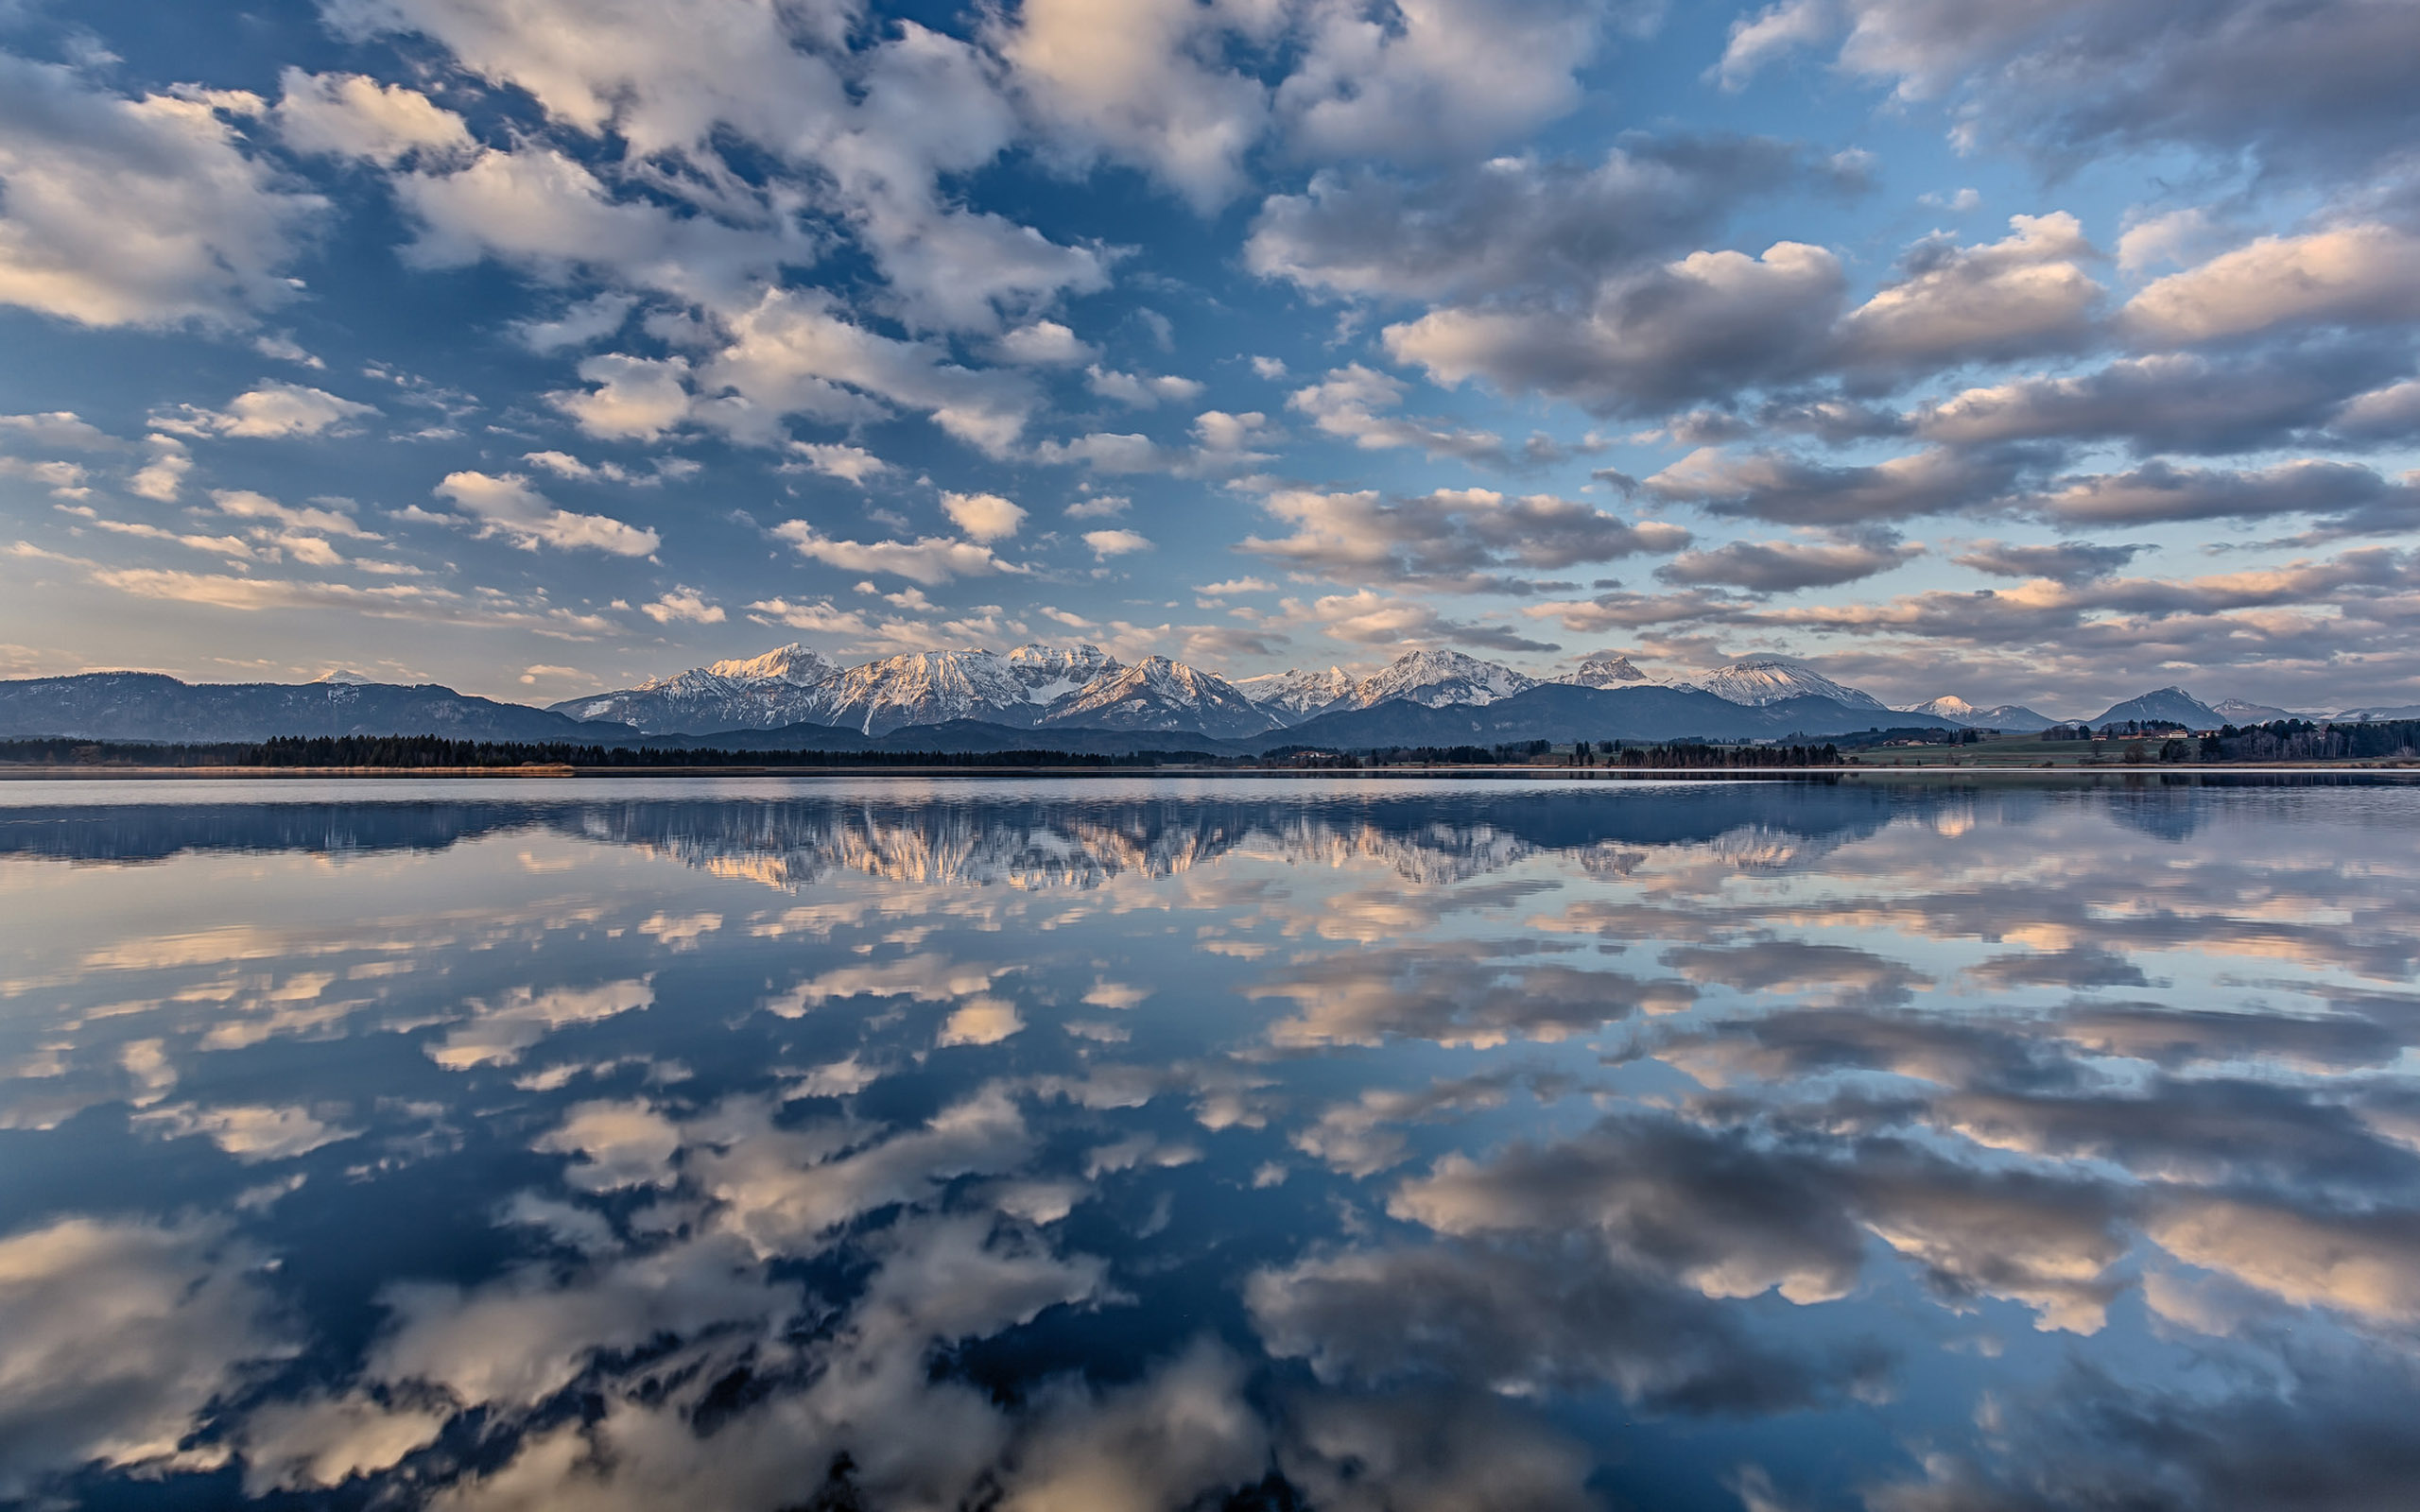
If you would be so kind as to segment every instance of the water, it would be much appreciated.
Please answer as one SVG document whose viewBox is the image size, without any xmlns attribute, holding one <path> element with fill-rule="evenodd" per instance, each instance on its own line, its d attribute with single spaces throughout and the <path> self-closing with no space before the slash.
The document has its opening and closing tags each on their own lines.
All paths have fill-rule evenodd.
<svg viewBox="0 0 2420 1512">
<path fill-rule="evenodd" d="M 815 1508 L 1875 1508 L 2408 1506 L 2420 1475 L 2420 787 L 2391 782 L 1995 779 L 1708 782 L 849 781 L 294 784 L 7 783 L 0 804 L 0 1498 L 36 1504 Z"/>
</svg>

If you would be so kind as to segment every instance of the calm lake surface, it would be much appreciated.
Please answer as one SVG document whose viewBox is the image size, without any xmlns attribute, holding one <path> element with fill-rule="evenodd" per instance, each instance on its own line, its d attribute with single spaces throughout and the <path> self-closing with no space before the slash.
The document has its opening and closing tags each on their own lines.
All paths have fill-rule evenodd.
<svg viewBox="0 0 2420 1512">
<path fill-rule="evenodd" d="M 1647 782 L 943 780 L 371 783 L 0 783 L 0 1500 L 122 1507 L 1273 1509 L 1921 1509 L 2411 1507 L 2420 1491 L 2420 785 L 2352 780 Z"/>
</svg>

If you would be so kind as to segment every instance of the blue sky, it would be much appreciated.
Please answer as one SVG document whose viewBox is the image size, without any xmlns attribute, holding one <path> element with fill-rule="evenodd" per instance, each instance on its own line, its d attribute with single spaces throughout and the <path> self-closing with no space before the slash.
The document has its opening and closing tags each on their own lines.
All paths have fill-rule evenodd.
<svg viewBox="0 0 2420 1512">
<path fill-rule="evenodd" d="M 1076 638 L 1242 675 L 1450 645 L 1538 671 L 1610 647 L 1667 675 L 1780 652 L 1904 702 L 1944 693 L 2071 711 L 2163 682 L 2311 709 L 2420 699 L 2420 404 L 2412 5 L 1800 0 L 1743 9 L 1530 0 L 1034 0 L 988 8 L 737 0 L 286 0 L 247 8 L 16 2 L 0 26 L 0 674 L 145 666 L 199 679 L 306 678 L 336 668 L 546 701 L 798 639 L 838 657 Z"/>
</svg>

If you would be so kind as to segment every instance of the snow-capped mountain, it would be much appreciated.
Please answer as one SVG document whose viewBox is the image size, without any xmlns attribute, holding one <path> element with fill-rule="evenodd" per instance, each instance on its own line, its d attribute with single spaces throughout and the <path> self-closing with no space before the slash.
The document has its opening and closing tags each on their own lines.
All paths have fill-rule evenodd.
<svg viewBox="0 0 2420 1512">
<path fill-rule="evenodd" d="M 1885 704 L 1871 695 L 1835 681 L 1804 666 L 1774 659 L 1754 659 L 1734 662 L 1688 683 L 1737 704 L 1762 706 L 1799 696 L 1823 696 L 1853 707 L 1890 712 Z"/>
<path fill-rule="evenodd" d="M 1054 701 L 1037 721 L 1043 725 L 1126 730 L 1161 730 L 1201 733 L 1219 738 L 1236 738 L 1283 728 L 1285 722 L 1269 711 L 1256 707 L 1236 685 L 1217 676 L 1155 654 L 1137 663 L 1102 676 Z"/>
<path fill-rule="evenodd" d="M 1636 666 L 1624 655 L 1612 651 L 1599 651 L 1583 658 L 1575 669 L 1549 680 L 1601 689 L 1615 689 L 1653 683 L 1657 681 Z"/>
<path fill-rule="evenodd" d="M 1119 662 L 1097 646 L 1085 643 L 1064 648 L 1033 642 L 1010 652 L 1006 659 L 1012 674 L 1021 681 L 1030 700 L 1046 705 L 1090 683 L 1102 675 L 1122 670 Z"/>
<path fill-rule="evenodd" d="M 1392 698 L 1402 698 L 1431 708 L 1487 704 L 1536 685 L 1536 680 L 1505 666 L 1449 650 L 1421 650 L 1408 653 L 1355 685 L 1349 707 L 1367 708 Z"/>
<path fill-rule="evenodd" d="M 1298 669 L 1243 679 L 1232 685 L 1285 725 L 1297 724 L 1324 713 L 1363 709 L 1398 697 L 1431 708 L 1484 705 L 1538 684 L 1536 680 L 1508 667 L 1453 651 L 1423 650 L 1406 653 L 1386 667 L 1357 680 L 1334 666 L 1322 671 Z"/>
<path fill-rule="evenodd" d="M 1253 703 L 1289 726 L 1336 709 L 1354 707 L 1351 701 L 1356 680 L 1340 669 L 1333 666 L 1322 671 L 1298 669 L 1238 679 L 1232 684 Z"/>
<path fill-rule="evenodd" d="M 904 654 L 849 668 L 818 690 L 818 721 L 877 734 L 906 726 L 970 719 L 1022 726 L 1033 724 L 1046 707 L 1033 701 L 1028 682 L 1007 657 L 980 649 Z"/>
<path fill-rule="evenodd" d="M 1947 695 L 1918 704 L 1901 707 L 1897 712 L 1931 715 L 1973 728 L 2019 731 L 2045 730 L 2060 722 L 2021 705 L 2004 704 L 1986 708 L 1977 707 L 1956 695 Z"/>
<path fill-rule="evenodd" d="M 825 722 L 819 692 L 840 673 L 840 667 L 812 649 L 794 643 L 753 658 L 725 661 L 642 683 L 636 688 L 564 701 L 550 707 L 579 720 L 627 723 L 649 733 L 745 729 L 770 729 L 802 722 Z"/>
<path fill-rule="evenodd" d="M 2210 704 L 2210 709 L 2226 722 L 2238 725 L 2256 724 L 2297 717 L 2289 711 L 2231 696 Z"/>
</svg>

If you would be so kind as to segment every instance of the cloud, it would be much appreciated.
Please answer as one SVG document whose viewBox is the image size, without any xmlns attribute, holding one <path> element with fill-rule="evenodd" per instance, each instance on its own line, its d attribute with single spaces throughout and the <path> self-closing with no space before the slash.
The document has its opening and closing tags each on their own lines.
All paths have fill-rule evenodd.
<svg viewBox="0 0 2420 1512">
<path fill-rule="evenodd" d="M 1249 536 L 1237 548 L 1336 580 L 1445 592 L 1525 592 L 1529 586 L 1505 575 L 1513 569 L 1556 570 L 1643 554 L 1678 550 L 1691 539 L 1685 529 L 1658 522 L 1633 523 L 1580 502 L 1540 493 L 1514 498 L 1487 489 L 1443 490 L 1416 498 L 1386 500 L 1374 490 L 1337 493 L 1287 488 L 1270 493 L 1264 505 L 1271 515 L 1294 527 L 1294 534 L 1271 540 Z"/>
<path fill-rule="evenodd" d="M 240 136 L 209 103 L 158 94 L 131 99 L 95 91 L 70 69 L 0 55 L 0 180 L 9 186 L 0 207 L 0 301 L 89 326 L 249 326 L 258 311 L 292 298 L 285 270 L 327 205 L 322 198 L 288 186 L 271 165 L 244 152 Z"/>
<path fill-rule="evenodd" d="M 1686 248 L 1717 228 L 1726 213 L 1745 198 L 1809 178 L 1846 188 L 1848 180 L 1828 166 L 1811 163 L 1796 146 L 1768 138 L 1629 134 L 1593 164 L 1516 155 L 1417 178 L 1364 170 L 1323 169 L 1300 195 L 1273 195 L 1264 201 L 1244 248 L 1251 270 L 1327 294 L 1461 302 L 1585 298 L 1616 270 L 1634 268 Z"/>
<path fill-rule="evenodd" d="M 1216 10 L 1186 0 L 1028 0 L 1012 25 L 995 21 L 987 39 L 1009 65 L 1014 88 L 1070 163 L 1102 156 L 1144 169 L 1205 213 L 1225 202 L 1243 187 L 1242 158 L 1266 127 L 1267 88 L 1247 74 L 1204 61 L 1217 54 L 1205 46 L 1219 17 Z"/>
<path fill-rule="evenodd" d="M 475 144 L 461 117 L 434 104 L 424 94 L 403 85 L 384 84 L 362 75 L 331 74 L 315 76 L 289 66 L 281 76 L 282 95 L 274 114 L 283 140 L 299 151 L 357 157 L 389 169 L 414 154 L 429 160 L 458 159 L 473 150 Z"/>
<path fill-rule="evenodd" d="M 573 419 L 582 432 L 598 438 L 652 441 L 683 423 L 691 414 L 691 400 L 685 382 L 690 366 L 679 356 L 654 360 L 615 353 L 601 353 L 583 359 L 577 370 L 591 388 L 549 393 L 547 402 Z"/>
<path fill-rule="evenodd" d="M 580 514 L 560 508 L 529 486 L 526 476 L 516 473 L 493 475 L 473 470 L 450 473 L 431 491 L 482 523 L 481 535 L 502 535 L 525 549 L 534 550 L 543 545 L 567 550 L 589 549 L 625 557 L 648 557 L 662 544 L 657 533 L 603 516 Z"/>
<path fill-rule="evenodd" d="M 1985 540 L 1951 558 L 1957 564 L 1995 576 L 2018 578 L 2047 578 L 2068 586 L 2116 574 L 2145 547 L 2136 545 L 2100 544 L 2080 541 L 2065 541 L 2048 544 L 2019 545 Z"/>
<path fill-rule="evenodd" d="M 1097 559 L 1106 560 L 1110 558 L 1150 550 L 1153 543 L 1134 530 L 1118 528 L 1089 531 L 1082 535 L 1083 541 L 1095 553 Z"/>
<path fill-rule="evenodd" d="M 268 380 L 231 399 L 224 410 L 213 411 L 185 404 L 173 412 L 154 415 L 150 422 L 157 427 L 197 437 L 215 435 L 252 438 L 287 438 L 346 434 L 350 421 L 379 413 L 374 406 L 348 400 L 319 388 Z"/>
<path fill-rule="evenodd" d="M 288 507 L 256 491 L 240 490 L 216 490 L 211 492 L 212 503 L 223 513 L 246 521 L 267 522 L 294 530 L 315 532 L 363 540 L 385 539 L 362 528 L 350 514 L 337 507 Z M 323 501 L 331 505 L 345 501 Z"/>
<path fill-rule="evenodd" d="M 2014 460 L 1937 448 L 1870 465 L 1834 466 L 1810 462 L 1770 451 L 1729 455 L 1717 448 L 1703 448 L 1643 481 L 1645 490 L 1664 500 L 1692 503 L 1715 514 L 1758 519 L 1785 524 L 1843 525 L 1900 519 L 1981 506 L 1997 498 L 2014 482 L 2018 470 Z"/>
<path fill-rule="evenodd" d="M 129 478 L 129 492 L 163 503 L 173 502 L 179 497 L 183 478 L 194 465 L 182 443 L 168 436 L 153 435 L 147 438 L 152 452 L 150 459 Z"/>
<path fill-rule="evenodd" d="M 125 443 L 95 427 L 72 412 L 63 410 L 30 414 L 0 415 L 0 443 L 40 448 L 44 450 L 106 451 L 120 449 Z"/>
<path fill-rule="evenodd" d="M 2408 380 L 2362 393 L 2346 401 L 2332 418 L 2330 428 L 2342 437 L 2359 440 L 2396 441 L 2420 435 L 2420 380 Z"/>
<path fill-rule="evenodd" d="M 972 540 L 986 543 L 1014 537 L 1027 516 L 1027 510 L 995 493 L 962 493 L 942 490 L 940 497 L 942 510 L 960 532 Z"/>
<path fill-rule="evenodd" d="M 957 577 L 1022 571 L 995 557 L 987 546 L 933 536 L 910 541 L 885 541 L 869 542 L 832 540 L 805 521 L 789 521 L 775 527 L 773 534 L 790 544 L 803 556 L 846 572 L 884 574 L 903 577 L 930 588 Z"/>
<path fill-rule="evenodd" d="M 1313 626 L 1335 640 L 1356 644 L 1388 646 L 1453 644 L 1512 652 L 1544 652 L 1561 649 L 1558 645 L 1530 639 L 1502 626 L 1452 619 L 1426 602 L 1381 593 L 1365 587 L 1352 593 L 1321 596 L 1306 605 L 1296 599 L 1282 600 L 1279 615 L 1257 626 L 1263 634 L 1291 626 Z"/>
<path fill-rule="evenodd" d="M 264 1257 L 215 1221 L 159 1224 L 76 1215 L 0 1239 L 0 1496 L 27 1496 L 47 1477 L 95 1462 L 113 1469 L 205 1470 L 226 1461 L 224 1446 L 182 1447 L 195 1434 L 213 1400 L 236 1387 L 244 1368 L 291 1356 L 295 1347 L 278 1329 L 272 1297 L 259 1283 Z"/>
<path fill-rule="evenodd" d="M 1570 400 L 1596 413 L 1649 412 L 1684 401 L 1727 396 L 1739 387 L 1800 375 L 1812 368 L 1825 345 L 1846 284 L 1837 259 L 1823 248 L 1781 241 L 1754 258 L 1734 251 L 1700 251 L 1654 269 L 1607 282 L 1582 314 L 1447 307 L 1385 329 L 1381 337 L 1392 358 L 1420 366 L 1447 387 L 1482 376 L 1509 393 L 1538 392 Z"/>
<path fill-rule="evenodd" d="M 719 624 L 725 620 L 725 610 L 719 606 L 709 602 L 700 591 L 684 587 L 678 587 L 662 594 L 655 601 L 640 606 L 642 612 L 659 624 L 668 625 L 678 622 L 700 624 Z"/>
<path fill-rule="evenodd" d="M 1838 586 L 1887 572 L 1922 554 L 1923 548 L 1912 543 L 1844 542 L 1825 545 L 1781 541 L 1734 541 L 1718 548 L 1685 553 L 1656 571 L 1658 580 L 1678 584 L 1728 586 L 1764 593 L 1787 593 L 1813 587 Z"/>
<path fill-rule="evenodd" d="M 698 421 L 740 440 L 765 444 L 775 438 L 773 421 L 782 415 L 799 414 L 839 424 L 880 419 L 890 402 L 928 415 L 942 430 L 990 455 L 1004 455 L 1019 437 L 1039 397 L 1024 375 L 973 369 L 949 362 L 939 346 L 877 335 L 837 316 L 829 295 L 808 290 L 772 290 L 731 320 L 732 340 L 697 369 Z"/>
<path fill-rule="evenodd" d="M 2047 490 L 2026 501 L 2054 523 L 2073 526 L 2309 514 L 2346 527 L 2377 531 L 2409 529 L 2420 524 L 2420 481 L 2390 482 L 2366 466 L 2316 459 L 2300 459 L 2252 470 L 2182 468 L 2156 460 L 2124 472 L 2080 475 L 2053 480 Z"/>
<path fill-rule="evenodd" d="M 1733 20 L 1722 57 L 1710 73 L 1726 92 L 1736 92 L 1745 87 L 1755 73 L 1772 60 L 1795 49 L 1820 43 L 1835 32 L 1837 25 L 1830 0 L 1784 0 L 1754 15 Z"/>
<path fill-rule="evenodd" d="M 2420 26 L 2403 6 L 2349 0 L 2290 6 L 2257 0 L 2196 4 L 2187 19 L 2158 6 L 2078 4 L 2071 0 L 1996 8 L 1982 15 L 1916 0 L 1843 0 L 1848 30 L 1838 60 L 1852 72 L 1893 81 L 1902 102 L 1949 96 L 1959 111 L 1957 139 L 1969 146 L 2014 143 L 2061 170 L 2100 156 L 2172 145 L 2209 154 L 2221 163 L 2248 157 L 2257 167 L 2360 183 L 2379 156 L 2401 152 L 2410 141 L 2415 110 L 2392 61 L 2420 43 Z"/>
<path fill-rule="evenodd" d="M 787 449 L 811 471 L 863 487 L 868 479 L 894 471 L 890 464 L 861 447 L 838 443 L 818 443 L 791 441 Z"/>
<path fill-rule="evenodd" d="M 2355 396 L 2400 370 L 2404 358 L 2384 342 L 2360 340 L 2299 344 L 2216 359 L 2194 353 L 2167 353 L 2122 359 L 2074 377 L 2030 376 L 1970 388 L 1917 408 L 1909 419 L 1915 435 L 1928 441 L 1965 447 L 2048 439 L 2122 441 L 2139 454 L 2178 451 L 2217 455 L 2269 448 L 2327 424 L 2351 437 L 2363 434 Z"/>
<path fill-rule="evenodd" d="M 1394 9 L 1380 20 L 1353 3 L 1314 7 L 1307 11 L 1308 44 L 1297 66 L 1276 90 L 1274 104 L 1292 150 L 1314 161 L 1375 158 L 1417 162 L 1462 159 L 1567 112 L 1582 97 L 1575 75 L 1596 53 L 1610 9 L 1599 0 L 1524 0 L 1509 5 L 1486 0 L 1432 0 Z"/>
<path fill-rule="evenodd" d="M 1503 466 L 1511 462 L 1501 438 L 1492 433 L 1454 428 L 1442 423 L 1377 414 L 1400 405 L 1406 387 L 1401 382 L 1357 363 L 1329 372 L 1324 382 L 1296 391 L 1288 400 L 1288 407 L 1310 416 L 1321 431 L 1353 440 L 1357 447 L 1368 450 L 1418 446 L 1431 456 L 1453 455 L 1477 463 Z"/>
<path fill-rule="evenodd" d="M 1150 409 L 1165 403 L 1191 403 L 1202 393 L 1205 387 L 1195 380 L 1174 376 L 1151 376 L 1107 369 L 1095 363 L 1087 370 L 1087 386 L 1094 394 L 1133 408 Z"/>
<path fill-rule="evenodd" d="M 2148 284 L 2121 311 L 2124 325 L 2143 341 L 2160 345 L 2188 344 L 2287 326 L 2346 325 L 2420 318 L 2420 290 L 2409 273 L 2420 251 L 2420 236 L 2384 224 L 2356 224 L 2296 236 L 2268 236 Z"/>
<path fill-rule="evenodd" d="M 1055 320 L 1038 319 L 1007 332 L 994 345 L 1001 358 L 1019 365 L 1046 367 L 1064 367 L 1088 362 L 1097 354 L 1097 350 L 1080 339 L 1070 328 Z"/>
<path fill-rule="evenodd" d="M 2012 234 L 1998 243 L 1961 249 L 1945 236 L 1920 242 L 1903 263 L 1900 278 L 1846 316 L 1841 325 L 1842 360 L 1851 366 L 1926 370 L 1948 363 L 2000 360 L 2081 347 L 2095 335 L 2092 318 L 2103 290 L 2080 266 L 2097 256 L 2075 215 L 2062 212 L 2038 216 L 2020 215 L 2011 217 Z"/>
</svg>

